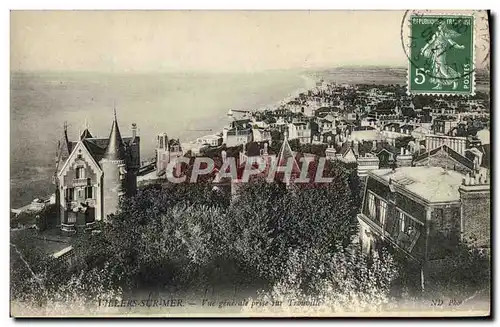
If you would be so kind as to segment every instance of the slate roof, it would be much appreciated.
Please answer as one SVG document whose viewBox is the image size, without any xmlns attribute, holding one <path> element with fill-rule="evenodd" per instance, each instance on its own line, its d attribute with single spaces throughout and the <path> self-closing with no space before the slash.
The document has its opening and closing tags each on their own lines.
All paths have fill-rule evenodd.
<svg viewBox="0 0 500 327">
<path fill-rule="evenodd" d="M 291 157 L 293 158 L 292 169 L 292 173 L 296 173 L 301 171 L 296 160 L 295 155 L 291 149 L 290 145 L 289 145 L 287 137 L 286 136 L 284 141 L 277 157 L 277 165 L 281 167 L 282 166 L 286 166 L 289 159 Z"/>
<path fill-rule="evenodd" d="M 462 182 L 464 176 L 458 172 L 449 170 L 445 171 L 442 167 L 433 167 L 421 166 L 419 167 L 400 167 L 395 170 L 389 169 L 372 170 L 370 173 L 380 177 L 388 183 L 393 183 L 422 199 L 430 203 L 453 202 L 460 200 L 459 188 Z"/>
<path fill-rule="evenodd" d="M 414 162 L 418 162 L 436 154 L 441 151 L 441 149 L 445 151 L 450 158 L 459 163 L 472 170 L 474 169 L 474 164 L 471 160 L 460 154 L 445 144 L 439 147 L 432 150 L 424 153 L 417 157 Z"/>
<path fill-rule="evenodd" d="M 81 140 L 89 138 L 93 138 L 93 137 L 89 131 L 87 127 L 82 133 L 80 137 Z"/>
<path fill-rule="evenodd" d="M 100 165 L 99 163 L 100 161 L 103 157 L 105 153 L 106 149 L 100 147 L 88 139 L 84 139 L 82 142 L 89 152 L 97 164 Z"/>
<path fill-rule="evenodd" d="M 115 119 L 113 121 L 110 134 L 108 143 L 105 154 L 104 153 L 104 158 L 110 160 L 125 160 L 125 149 L 117 121 L 115 115 Z"/>
</svg>

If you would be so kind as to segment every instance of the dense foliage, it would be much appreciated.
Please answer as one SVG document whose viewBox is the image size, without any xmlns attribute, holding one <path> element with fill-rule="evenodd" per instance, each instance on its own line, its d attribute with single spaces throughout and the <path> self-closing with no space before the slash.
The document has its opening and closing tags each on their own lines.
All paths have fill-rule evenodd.
<svg viewBox="0 0 500 327">
<path fill-rule="evenodd" d="M 355 169 L 337 161 L 327 161 L 322 176 L 333 178 L 330 183 L 313 182 L 287 185 L 278 179 L 271 183 L 262 178 L 256 178 L 250 183 L 240 185 L 235 194 L 224 188 L 215 188 L 210 180 L 204 179 L 197 183 L 151 185 L 139 190 L 137 195 L 122 202 L 120 211 L 97 226 L 100 232 L 79 234 L 73 241 L 74 252 L 71 264 L 50 258 L 38 248 L 31 246 L 29 237 L 22 233 L 11 240 L 11 293 L 13 299 L 35 301 L 41 305 L 54 302 L 77 301 L 83 305 L 88 299 L 119 298 L 121 293 L 168 287 L 188 291 L 217 285 L 227 289 L 237 285 L 245 285 L 264 290 L 262 297 L 299 299 L 315 296 L 323 299 L 325 305 L 335 310 L 346 309 L 352 304 L 360 308 L 385 306 L 392 295 L 391 286 L 406 276 L 400 266 L 397 270 L 392 256 L 382 251 L 373 257 L 368 257 L 361 253 L 355 242 L 357 231 L 357 215 L 361 201 L 361 185 Z M 445 267 L 449 271 L 439 283 L 446 285 L 489 278 L 483 264 L 490 264 L 464 249 L 460 253 L 460 260 L 446 262 Z M 317 161 L 309 165 L 308 177 L 314 177 L 317 167 Z"/>
</svg>

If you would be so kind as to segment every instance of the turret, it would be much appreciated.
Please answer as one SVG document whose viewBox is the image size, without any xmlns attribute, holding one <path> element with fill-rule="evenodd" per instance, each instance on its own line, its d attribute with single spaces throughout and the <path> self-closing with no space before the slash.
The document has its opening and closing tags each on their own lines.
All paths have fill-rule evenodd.
<svg viewBox="0 0 500 327">
<path fill-rule="evenodd" d="M 116 117 L 116 112 L 115 110 L 114 119 L 112 125 L 108 143 L 105 153 L 100 163 L 103 171 L 102 191 L 103 193 L 103 217 L 116 213 L 119 208 L 119 203 L 121 198 L 126 192 L 126 179 L 127 175 L 126 164 L 126 155 L 125 148 L 119 129 Z"/>
<path fill-rule="evenodd" d="M 169 159 L 169 148 L 168 144 L 169 142 L 168 135 L 165 133 L 157 134 L 156 160 L 157 174 L 161 174 L 162 171 L 165 170 L 170 160 Z"/>
</svg>

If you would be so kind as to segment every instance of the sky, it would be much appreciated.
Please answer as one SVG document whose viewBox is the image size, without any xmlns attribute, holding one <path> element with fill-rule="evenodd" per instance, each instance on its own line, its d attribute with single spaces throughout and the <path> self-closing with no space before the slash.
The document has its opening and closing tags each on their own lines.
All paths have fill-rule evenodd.
<svg viewBox="0 0 500 327">
<path fill-rule="evenodd" d="M 407 60 L 401 42 L 401 23 L 404 11 L 143 11 L 11 11 L 11 70 L 42 71 L 58 70 L 134 72 L 153 71 L 256 71 L 272 69 L 304 69 L 356 65 L 407 66 Z"/>
</svg>

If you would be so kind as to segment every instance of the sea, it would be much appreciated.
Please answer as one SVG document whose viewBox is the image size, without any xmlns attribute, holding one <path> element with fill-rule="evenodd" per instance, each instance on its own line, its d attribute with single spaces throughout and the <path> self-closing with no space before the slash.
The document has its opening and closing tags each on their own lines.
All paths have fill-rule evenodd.
<svg viewBox="0 0 500 327">
<path fill-rule="evenodd" d="M 271 107 L 283 99 L 314 86 L 315 81 L 302 72 L 273 71 L 254 73 L 147 73 L 43 72 L 12 72 L 10 98 L 10 169 L 11 207 L 15 208 L 28 204 L 35 198 L 50 196 L 54 192 L 51 180 L 56 168 L 55 163 L 57 143 L 62 138 L 64 121 L 68 123 L 68 133 L 71 140 L 76 140 L 86 125 L 94 137 L 108 137 L 115 107 L 122 136 L 131 136 L 131 123 L 136 123 L 141 140 L 141 156 L 143 160 L 153 158 L 157 134 L 165 132 L 172 138 L 179 138 L 182 143 L 190 141 L 200 136 L 219 132 L 228 122 L 227 113 L 229 109 L 252 110 Z"/>
</svg>

